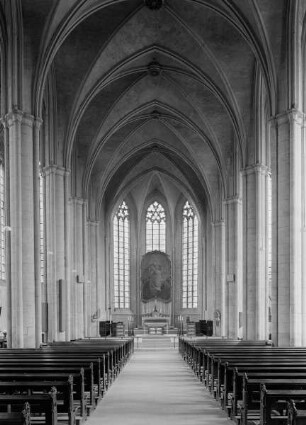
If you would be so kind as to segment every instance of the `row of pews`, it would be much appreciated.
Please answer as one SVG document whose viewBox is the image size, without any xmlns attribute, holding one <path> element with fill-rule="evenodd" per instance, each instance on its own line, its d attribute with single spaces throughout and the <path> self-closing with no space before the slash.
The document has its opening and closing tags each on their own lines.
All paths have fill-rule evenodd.
<svg viewBox="0 0 306 425">
<path fill-rule="evenodd" d="M 54 343 L 38 349 L 0 349 L 0 425 L 34 425 L 79 425 L 90 415 L 120 372 L 134 350 L 133 339 L 112 339 L 98 339 L 80 340 L 69 342 Z"/>
<path fill-rule="evenodd" d="M 180 338 L 179 349 L 182 356 L 205 386 L 212 394 L 231 419 L 239 425 L 306 425 L 306 348 L 280 348 L 269 345 L 264 341 L 249 341 L 217 339 L 194 339 Z"/>
</svg>

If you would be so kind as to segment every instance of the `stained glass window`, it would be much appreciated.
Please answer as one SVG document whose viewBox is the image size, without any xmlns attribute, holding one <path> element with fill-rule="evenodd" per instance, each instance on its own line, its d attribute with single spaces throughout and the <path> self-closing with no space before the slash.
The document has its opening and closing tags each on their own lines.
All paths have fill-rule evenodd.
<svg viewBox="0 0 306 425">
<path fill-rule="evenodd" d="M 146 215 L 146 252 L 157 250 L 165 252 L 166 250 L 166 216 L 165 211 L 162 205 L 156 201 L 148 207 Z"/>
<path fill-rule="evenodd" d="M 183 220 L 182 243 L 182 308 L 197 308 L 197 302 L 198 296 L 197 292 L 198 270 L 198 220 L 193 208 L 188 201 L 184 204 L 183 213 Z"/>
<path fill-rule="evenodd" d="M 130 308 L 130 227 L 129 210 L 127 204 L 123 201 L 114 217 L 113 224 L 114 252 L 114 306 L 116 309 L 123 308 Z"/>
</svg>

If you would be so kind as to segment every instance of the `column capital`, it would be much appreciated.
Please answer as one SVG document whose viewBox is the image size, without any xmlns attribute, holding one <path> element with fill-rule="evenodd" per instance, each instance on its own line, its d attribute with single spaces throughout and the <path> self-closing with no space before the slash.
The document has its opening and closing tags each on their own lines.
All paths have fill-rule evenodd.
<svg viewBox="0 0 306 425">
<path fill-rule="evenodd" d="M 79 205 L 83 205 L 87 204 L 87 200 L 79 197 L 71 197 L 69 200 L 70 203 L 72 204 Z"/>
<path fill-rule="evenodd" d="M 5 128 L 8 128 L 12 126 L 17 122 L 21 123 L 23 118 L 23 113 L 21 110 L 15 109 L 14 110 L 6 114 L 1 117 L 1 122 Z"/>
<path fill-rule="evenodd" d="M 43 168 L 43 174 L 47 176 L 52 174 L 61 176 L 65 176 L 70 175 L 71 170 L 54 164 L 50 165 L 48 165 Z"/>
<path fill-rule="evenodd" d="M 225 226 L 225 221 L 223 219 L 219 219 L 219 220 L 212 221 L 212 225 L 215 227 L 220 227 Z"/>
<path fill-rule="evenodd" d="M 246 168 L 241 171 L 242 175 L 244 176 L 252 174 L 255 174 L 268 175 L 271 173 L 271 169 L 267 166 L 262 164 L 257 163 L 259 164 L 255 164 L 247 166 Z"/>
<path fill-rule="evenodd" d="M 306 117 L 305 113 L 297 109 L 293 108 L 275 115 L 270 118 L 270 121 L 273 122 L 273 121 L 279 126 L 286 124 L 289 122 L 295 122 L 301 125 L 305 122 Z"/>
<path fill-rule="evenodd" d="M 224 200 L 224 201 L 226 205 L 235 204 L 241 204 L 242 206 L 242 200 L 238 195 L 234 195 L 236 196 L 229 197 Z"/>
<path fill-rule="evenodd" d="M 37 117 L 35 117 L 34 120 L 33 124 L 35 128 L 40 129 L 41 125 L 42 125 L 43 121 L 41 118 Z"/>
<path fill-rule="evenodd" d="M 99 226 L 100 222 L 100 221 L 90 219 L 89 217 L 87 220 L 87 222 L 88 226 L 97 227 Z"/>
<path fill-rule="evenodd" d="M 14 109 L 3 116 L 2 116 L 0 120 L 2 124 L 5 128 L 7 128 L 11 127 L 17 122 L 21 124 L 26 125 L 30 127 L 34 127 L 39 129 L 42 123 L 43 122 L 41 118 L 37 117 L 35 117 L 32 115 L 16 108 Z"/>
</svg>

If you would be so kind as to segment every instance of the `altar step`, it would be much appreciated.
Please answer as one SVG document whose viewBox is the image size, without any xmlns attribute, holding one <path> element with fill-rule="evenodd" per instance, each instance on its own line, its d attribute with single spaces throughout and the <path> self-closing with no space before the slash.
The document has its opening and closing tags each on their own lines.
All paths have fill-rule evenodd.
<svg viewBox="0 0 306 425">
<path fill-rule="evenodd" d="M 139 336 L 139 337 L 151 335 L 154 336 L 177 336 L 179 331 L 178 332 L 178 328 L 173 327 L 169 327 L 167 331 L 164 334 L 162 330 L 160 330 L 157 332 L 153 332 L 149 333 L 147 329 L 145 331 L 144 329 L 140 327 L 141 328 L 134 328 L 134 336 Z"/>
<path fill-rule="evenodd" d="M 171 336 L 163 335 L 159 336 L 155 335 L 144 335 L 135 337 L 135 350 L 169 350 L 178 349 L 178 338 L 175 336 Z"/>
</svg>

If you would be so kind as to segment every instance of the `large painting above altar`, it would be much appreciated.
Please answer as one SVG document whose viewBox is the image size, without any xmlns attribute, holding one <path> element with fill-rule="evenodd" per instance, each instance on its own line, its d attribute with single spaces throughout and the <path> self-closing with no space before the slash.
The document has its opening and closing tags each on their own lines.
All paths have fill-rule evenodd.
<svg viewBox="0 0 306 425">
<path fill-rule="evenodd" d="M 162 301 L 167 303 L 171 301 L 171 263 L 167 254 L 160 251 L 153 251 L 145 254 L 142 259 L 141 268 L 142 294 L 142 301 L 146 303 L 153 299 Z"/>
</svg>

